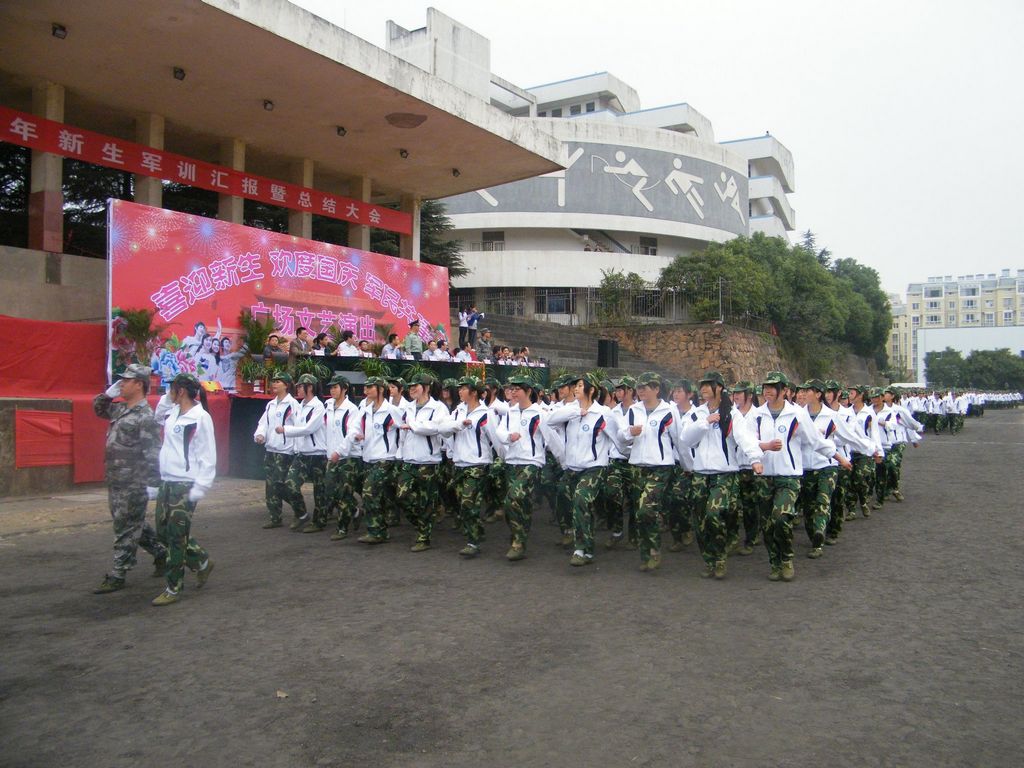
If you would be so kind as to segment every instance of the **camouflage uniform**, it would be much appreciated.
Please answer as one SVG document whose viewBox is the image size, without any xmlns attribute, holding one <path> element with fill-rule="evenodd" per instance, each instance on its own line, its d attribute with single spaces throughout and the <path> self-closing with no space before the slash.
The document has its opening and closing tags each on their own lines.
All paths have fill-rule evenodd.
<svg viewBox="0 0 1024 768">
<path fill-rule="evenodd" d="M 639 550 L 642 562 L 646 562 L 651 557 L 657 557 L 660 552 L 661 540 L 660 524 L 665 514 L 667 494 L 671 484 L 674 468 L 670 466 L 636 466 L 635 470 L 636 494 L 636 513 Z"/>
<path fill-rule="evenodd" d="M 192 571 L 197 571 L 208 561 L 208 554 L 190 534 L 191 521 L 196 505 L 188 500 L 189 492 L 192 487 L 192 482 L 165 481 L 160 485 L 156 506 L 156 527 L 157 535 L 168 551 L 167 567 L 165 572 L 168 591 L 179 593 L 183 586 L 185 565 Z"/>
<path fill-rule="evenodd" d="M 573 535 L 573 486 L 570 471 L 562 469 L 560 476 L 560 480 L 556 490 L 555 511 L 556 522 L 562 535 Z"/>
<path fill-rule="evenodd" d="M 667 515 L 669 530 L 674 542 L 682 543 L 685 534 L 693 532 L 691 518 L 693 502 L 692 495 L 692 482 L 693 472 L 685 470 L 678 466 L 673 471 L 668 491 L 667 505 Z"/>
<path fill-rule="evenodd" d="M 783 562 L 791 562 L 793 558 L 792 541 L 792 523 L 797 511 L 797 505 L 800 492 L 800 478 L 788 476 L 765 477 L 767 481 L 762 488 L 760 500 L 760 515 L 765 544 L 768 551 L 770 564 L 773 569 L 781 567 Z"/>
<path fill-rule="evenodd" d="M 605 467 L 598 466 L 578 471 L 567 471 L 564 478 L 571 498 L 572 528 L 575 549 L 581 551 L 587 556 L 593 557 L 594 551 L 594 508 L 605 479 Z"/>
<path fill-rule="evenodd" d="M 423 464 L 401 463 L 396 472 L 396 502 L 417 531 L 417 542 L 430 544 L 439 489 L 439 480 L 441 469 L 439 464 Z"/>
<path fill-rule="evenodd" d="M 338 524 L 336 529 L 340 532 L 347 532 L 357 511 L 355 496 L 357 492 L 358 479 L 361 474 L 362 464 L 361 457 L 347 457 L 334 462 L 328 462 L 325 470 L 324 483 L 326 490 L 326 506 L 329 519 L 337 509 Z"/>
<path fill-rule="evenodd" d="M 853 469 L 851 480 L 851 493 L 855 505 L 863 509 L 867 505 L 871 492 L 871 488 L 874 477 L 874 457 L 856 454 L 852 457 Z"/>
<path fill-rule="evenodd" d="M 852 472 L 841 468 L 836 477 L 836 482 L 832 497 L 829 520 L 826 530 L 826 538 L 837 539 L 842 530 L 844 518 L 852 511 L 852 497 L 851 482 Z"/>
<path fill-rule="evenodd" d="M 558 492 L 560 487 L 562 470 L 557 460 L 551 453 L 546 453 L 545 464 L 541 471 L 541 480 L 538 486 L 538 492 L 542 498 L 546 500 L 553 517 L 556 513 Z"/>
<path fill-rule="evenodd" d="M 611 459 L 605 471 L 605 483 L 601 496 L 604 503 L 609 529 L 616 539 L 623 535 L 624 527 L 628 526 L 628 541 L 637 542 L 636 497 L 635 469 L 629 464 L 628 459 Z"/>
<path fill-rule="evenodd" d="M 308 515 L 302 489 L 303 483 L 313 482 L 314 499 L 313 524 L 320 526 L 325 526 L 327 515 L 327 497 L 325 481 L 326 456 L 322 454 L 296 454 L 292 458 L 285 481 L 285 485 L 296 521 L 305 519 Z"/>
<path fill-rule="evenodd" d="M 760 524 L 758 498 L 758 484 L 762 482 L 761 476 L 755 475 L 752 469 L 741 469 L 738 475 L 739 490 L 738 499 L 741 510 L 744 530 L 744 544 L 751 547 L 755 545 L 759 538 L 761 528 Z"/>
<path fill-rule="evenodd" d="M 495 457 L 488 470 L 488 497 L 486 505 L 487 518 L 502 511 L 502 504 L 507 492 L 508 482 L 508 468 L 503 459 L 499 457 Z"/>
<path fill-rule="evenodd" d="M 691 486 L 693 494 L 693 513 L 697 528 L 698 545 L 705 563 L 710 567 L 726 559 L 727 534 L 725 518 L 729 510 L 735 508 L 739 485 L 736 472 L 727 472 L 716 474 L 708 474 L 694 473 L 691 479 Z"/>
<path fill-rule="evenodd" d="M 362 500 L 368 535 L 386 540 L 389 538 L 388 529 L 388 516 L 396 507 L 394 495 L 395 487 L 394 479 L 396 469 L 394 461 L 384 460 L 364 464 Z"/>
<path fill-rule="evenodd" d="M 532 464 L 518 464 L 516 465 L 506 465 L 507 473 L 506 517 L 510 532 L 511 544 L 525 548 L 532 521 L 532 493 L 542 469 Z"/>
<path fill-rule="evenodd" d="M 837 483 L 838 468 L 830 466 L 815 470 L 805 470 L 801 483 L 799 502 L 803 517 L 805 530 L 813 547 L 820 547 L 824 541 L 831 517 L 832 499 Z"/>
<path fill-rule="evenodd" d="M 291 501 L 294 497 L 286 484 L 293 459 L 293 454 L 279 453 L 267 450 L 264 457 L 265 495 L 267 508 L 272 523 L 282 523 L 282 501 L 287 500 Z"/>
<path fill-rule="evenodd" d="M 889 474 L 889 493 L 899 491 L 900 485 L 902 462 L 907 443 L 896 443 L 891 448 L 890 452 L 893 457 L 893 459 Z"/>
<path fill-rule="evenodd" d="M 137 548 L 141 545 L 158 562 L 165 561 L 167 554 L 166 548 L 159 542 L 155 531 L 145 520 L 148 501 L 147 486 L 155 488 L 160 485 L 159 458 L 161 443 L 160 432 L 149 404 L 144 399 L 131 408 L 124 402 L 115 403 L 104 393 L 94 398 L 94 412 L 100 417 L 111 421 L 106 438 L 105 457 L 106 465 L 105 478 L 108 484 L 109 504 L 115 537 L 114 544 L 113 567 L 109 577 L 120 581 L 135 564 Z"/>
<path fill-rule="evenodd" d="M 474 546 L 480 546 L 484 533 L 481 518 L 485 505 L 485 496 L 488 480 L 488 465 L 474 465 L 454 468 L 456 488 L 459 505 L 459 522 L 467 543 Z"/>
</svg>

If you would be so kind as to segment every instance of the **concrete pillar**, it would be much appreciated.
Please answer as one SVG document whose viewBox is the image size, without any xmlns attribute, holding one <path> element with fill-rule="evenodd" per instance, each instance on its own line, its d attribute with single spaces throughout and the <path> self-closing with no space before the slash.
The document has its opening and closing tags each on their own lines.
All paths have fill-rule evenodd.
<svg viewBox="0 0 1024 768">
<path fill-rule="evenodd" d="M 536 312 L 536 287 L 526 287 L 524 290 L 524 317 L 528 319 L 535 317 Z"/>
<path fill-rule="evenodd" d="M 421 201 L 419 197 L 403 195 L 401 199 L 400 207 L 401 211 L 412 215 L 412 235 L 399 235 L 399 258 L 420 262 L 420 242 L 421 238 L 420 213 Z"/>
<path fill-rule="evenodd" d="M 243 171 L 245 167 L 246 144 L 242 141 L 237 139 L 226 139 L 221 143 L 220 164 L 234 170 Z M 225 194 L 218 194 L 218 219 L 242 225 L 244 216 L 244 198 Z"/>
<path fill-rule="evenodd" d="M 63 252 L 63 223 L 62 158 L 58 155 L 36 151 L 31 151 L 31 176 L 30 183 L 28 248 L 57 253 Z M 34 114 L 47 119 L 63 122 L 64 118 L 65 88 L 61 85 L 44 82 L 33 89 L 32 100 L 32 110 Z"/>
<path fill-rule="evenodd" d="M 290 210 L 288 216 L 288 234 L 306 239 L 312 239 L 312 214 L 299 211 Z M 314 172 L 314 162 L 309 159 L 303 159 L 292 165 L 290 181 L 295 184 L 311 188 L 313 184 Z"/>
<path fill-rule="evenodd" d="M 352 248 L 366 251 L 370 250 L 370 227 L 362 225 L 348 224 L 348 245 Z M 371 203 L 372 179 L 365 177 L 355 177 L 350 186 L 348 196 L 367 203 Z"/>
<path fill-rule="evenodd" d="M 147 146 L 162 150 L 164 146 L 165 120 L 162 115 L 151 113 L 144 113 L 136 118 L 136 141 Z M 134 175 L 134 201 L 138 203 L 156 207 L 162 207 L 162 181 L 157 178 L 139 175 Z"/>
</svg>

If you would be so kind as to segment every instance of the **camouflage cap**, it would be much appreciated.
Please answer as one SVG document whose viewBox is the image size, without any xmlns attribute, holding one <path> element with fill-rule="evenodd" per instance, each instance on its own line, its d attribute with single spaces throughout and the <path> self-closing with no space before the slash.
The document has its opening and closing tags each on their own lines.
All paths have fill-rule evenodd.
<svg viewBox="0 0 1024 768">
<path fill-rule="evenodd" d="M 388 382 L 384 377 L 378 376 L 371 376 L 366 379 L 364 386 L 374 386 L 382 388 L 387 388 Z"/>
<path fill-rule="evenodd" d="M 460 387 L 465 386 L 478 392 L 485 391 L 485 383 L 475 376 L 465 376 L 458 380 L 458 386 Z"/>
<path fill-rule="evenodd" d="M 335 373 L 332 377 L 328 383 L 329 386 L 333 386 L 338 385 L 344 388 L 348 388 L 350 385 L 350 381 L 343 374 L 339 373 Z"/>
<path fill-rule="evenodd" d="M 316 376 L 310 373 L 306 373 L 299 376 L 296 383 L 302 385 L 311 385 L 316 386 L 319 382 Z"/>
<path fill-rule="evenodd" d="M 635 389 L 637 384 L 636 379 L 629 375 L 625 375 L 617 382 L 616 388 L 631 389 Z"/>
<path fill-rule="evenodd" d="M 788 387 L 792 385 L 787 376 L 782 371 L 770 371 L 764 378 L 762 381 L 762 385 L 768 385 Z"/>
<path fill-rule="evenodd" d="M 422 371 L 411 378 L 408 383 L 411 385 L 432 386 L 436 381 L 435 377 Z"/>
<path fill-rule="evenodd" d="M 826 390 L 826 383 L 816 377 L 805 382 L 802 386 L 803 389 L 809 389 L 824 393 Z"/>
<path fill-rule="evenodd" d="M 405 380 L 401 377 L 397 375 L 389 375 L 385 377 L 388 383 L 393 383 L 398 384 L 400 387 L 405 388 L 406 384 Z"/>
<path fill-rule="evenodd" d="M 900 395 L 900 389 L 896 387 L 890 385 L 883 389 L 883 394 L 890 394 L 894 396 Z"/>
<path fill-rule="evenodd" d="M 610 379 L 601 379 L 600 385 L 608 392 L 612 392 L 616 388 L 614 382 Z"/>
<path fill-rule="evenodd" d="M 183 372 L 176 375 L 172 382 L 172 386 L 192 386 L 199 388 L 201 384 L 198 378 L 194 374 Z"/>
<path fill-rule="evenodd" d="M 828 379 L 824 381 L 826 391 L 837 391 L 841 390 L 841 385 L 837 380 L 833 379 Z"/>
<path fill-rule="evenodd" d="M 661 377 L 656 373 L 648 371 L 640 374 L 637 378 L 637 387 L 657 385 L 659 388 L 663 388 Z"/>
<path fill-rule="evenodd" d="M 522 375 L 513 375 L 508 378 L 506 382 L 506 386 L 514 386 L 524 388 L 537 389 L 537 384 L 533 380 L 526 376 Z"/>
<path fill-rule="evenodd" d="M 442 387 L 446 389 L 453 387 L 458 387 L 458 379 L 454 378 L 445 378 L 442 383 Z"/>
<path fill-rule="evenodd" d="M 701 385 L 708 383 L 714 384 L 725 388 L 725 383 L 722 374 L 717 371 L 712 370 L 710 371 L 706 371 L 702 377 L 700 378 L 698 383 Z"/>
<path fill-rule="evenodd" d="M 732 386 L 731 391 L 735 393 L 739 392 L 754 393 L 754 386 L 752 382 L 748 380 L 741 380 Z"/>
<path fill-rule="evenodd" d="M 850 392 L 849 390 L 845 389 L 844 389 L 839 392 L 839 397 L 842 399 L 848 399 L 851 397 Z"/>
<path fill-rule="evenodd" d="M 556 389 L 564 387 L 569 386 L 570 380 L 570 375 L 564 375 L 559 377 L 552 382 L 552 387 Z"/>
<path fill-rule="evenodd" d="M 292 377 L 287 372 L 283 371 L 279 371 L 271 375 L 270 380 L 273 381 L 281 381 L 290 386 L 293 382 Z"/>
<path fill-rule="evenodd" d="M 881 398 L 883 395 L 883 389 L 879 387 L 870 387 L 866 393 L 868 397 L 872 399 L 877 398 Z"/>
<path fill-rule="evenodd" d="M 152 374 L 152 368 L 136 363 L 134 363 L 127 366 L 124 372 L 120 373 L 118 378 L 123 379 L 129 379 L 148 380 Z"/>
</svg>

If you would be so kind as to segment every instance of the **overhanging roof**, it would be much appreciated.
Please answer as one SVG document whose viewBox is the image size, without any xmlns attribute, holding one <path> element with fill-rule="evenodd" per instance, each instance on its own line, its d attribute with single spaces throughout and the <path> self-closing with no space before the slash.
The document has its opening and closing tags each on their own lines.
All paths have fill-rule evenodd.
<svg viewBox="0 0 1024 768">
<path fill-rule="evenodd" d="M 0 103 L 27 109 L 29 88 L 46 80 L 66 86 L 68 105 L 65 122 L 75 124 L 76 116 L 89 118 L 81 127 L 126 136 L 133 115 L 150 112 L 166 117 L 169 148 L 187 155 L 190 149 L 216 151 L 216 139 L 236 138 L 245 142 L 250 156 L 269 163 L 307 158 L 315 162 L 315 188 L 321 179 L 345 182 L 356 176 L 371 176 L 375 194 L 414 194 L 426 199 L 444 197 L 558 170 L 559 142 L 526 121 L 519 120 L 310 13 L 283 0 L 7 0 L 0 4 Z M 426 117 L 417 128 L 401 128 L 388 123 L 387 114 L 404 113 Z M 68 36 L 61 41 L 50 34 L 54 21 L 66 27 Z M 174 66 L 186 70 L 184 81 L 173 79 Z M 274 102 L 273 112 L 263 109 L 264 99 Z M 337 126 L 344 126 L 347 135 L 337 136 Z"/>
</svg>

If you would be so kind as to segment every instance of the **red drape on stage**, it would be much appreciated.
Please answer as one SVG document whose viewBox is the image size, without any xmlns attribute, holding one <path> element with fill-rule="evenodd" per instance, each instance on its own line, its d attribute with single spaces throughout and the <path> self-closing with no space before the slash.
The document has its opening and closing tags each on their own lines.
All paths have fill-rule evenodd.
<svg viewBox="0 0 1024 768">
<path fill-rule="evenodd" d="M 54 466 L 65 466 L 72 463 L 72 414 L 65 412 L 26 410 L 17 409 L 15 415 L 15 468 Z"/>
<path fill-rule="evenodd" d="M 65 400 L 70 393 L 97 393 L 106 389 L 107 335 L 106 324 L 38 321 L 0 315 L 0 325 L 4 330 L 5 342 L 0 347 L 0 397 L 58 397 Z"/>
</svg>

